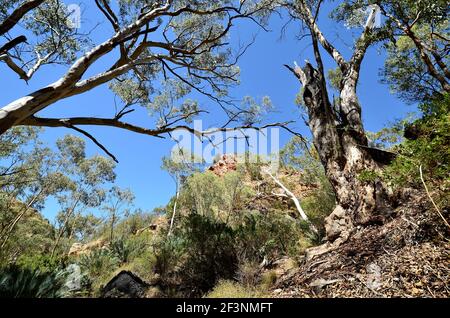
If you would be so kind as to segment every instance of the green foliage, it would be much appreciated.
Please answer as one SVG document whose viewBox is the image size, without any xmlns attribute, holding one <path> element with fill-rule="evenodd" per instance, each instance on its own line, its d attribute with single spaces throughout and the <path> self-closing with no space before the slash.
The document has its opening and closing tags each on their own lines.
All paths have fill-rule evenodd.
<svg viewBox="0 0 450 318">
<path fill-rule="evenodd" d="M 239 224 L 236 228 L 236 234 L 235 245 L 241 262 L 246 261 L 261 262 L 265 257 L 268 259 L 275 259 L 282 255 L 297 255 L 300 251 L 297 249 L 299 241 L 303 235 L 303 229 L 298 222 L 284 214 L 277 212 L 262 213 L 255 211 L 242 212 L 241 220 Z"/>
<path fill-rule="evenodd" d="M 193 213 L 185 217 L 179 236 L 183 239 L 184 256 L 187 260 L 180 265 L 179 274 L 181 274 L 183 279 L 183 283 L 192 288 L 193 294 L 204 292 L 211 288 L 219 278 L 232 278 L 236 269 L 236 255 L 233 247 L 234 237 L 234 232 L 232 228 L 223 222 L 215 220 L 209 217 Z"/>
<path fill-rule="evenodd" d="M 404 141 L 403 134 L 405 128 L 414 118 L 414 114 L 408 114 L 406 118 L 401 120 L 398 120 L 390 124 L 386 127 L 377 132 L 372 132 L 366 131 L 366 135 L 368 139 L 370 147 L 378 148 L 388 150 L 402 142 Z"/>
<path fill-rule="evenodd" d="M 448 17 L 449 9 L 447 0 L 380 0 L 376 1 L 368 0 L 342 0 L 333 10 L 331 16 L 336 21 L 343 22 L 349 28 L 357 28 L 362 29 L 366 22 L 368 15 L 367 11 L 370 5 L 376 4 L 382 8 L 382 25 L 372 30 L 366 36 L 372 43 L 381 42 L 387 53 L 384 66 L 380 71 L 381 81 L 389 85 L 392 92 L 408 103 L 414 103 L 428 100 L 441 93 L 442 87 L 436 76 L 431 74 L 421 54 L 426 54 L 434 65 L 438 73 L 445 78 L 445 72 L 435 63 L 440 59 L 448 68 Z M 410 31 L 422 43 L 418 46 L 412 39 Z M 399 26 L 398 22 L 407 25 L 408 34 L 404 28 Z M 418 50 L 421 46 L 422 53 Z"/>
<path fill-rule="evenodd" d="M 109 238 L 111 242 L 114 240 L 114 232 L 116 224 L 122 217 L 128 215 L 130 212 L 130 207 L 133 203 L 134 199 L 134 195 L 130 189 L 122 189 L 117 186 L 113 186 L 108 192 L 106 196 L 105 202 L 101 208 L 108 213 L 109 223 Z"/>
<path fill-rule="evenodd" d="M 89 277 L 95 280 L 102 278 L 106 276 L 119 266 L 119 260 L 112 254 L 110 250 L 106 249 L 95 249 L 88 254 L 82 255 L 79 260 L 79 264 L 82 269 L 88 273 Z"/>
<path fill-rule="evenodd" d="M 146 212 L 140 209 L 137 209 L 126 215 L 123 219 L 119 220 L 115 229 L 115 232 L 118 237 L 123 238 L 131 237 L 137 234 L 139 230 L 143 229 L 153 222 L 155 215 L 152 213 Z M 107 234 L 107 232 L 103 232 L 102 235 Z"/>
<path fill-rule="evenodd" d="M 418 136 L 412 140 L 407 140 L 394 149 L 400 154 L 394 162 L 385 170 L 385 178 L 397 186 L 422 188 L 419 172 L 419 167 L 422 166 L 426 181 L 442 196 L 448 191 L 449 183 L 450 143 L 450 118 L 449 114 L 450 104 L 450 98 L 448 94 L 443 97 L 421 105 L 420 108 L 423 112 L 422 118 L 413 123 L 413 127 Z"/>
<path fill-rule="evenodd" d="M 155 256 L 155 261 L 153 269 L 155 272 L 161 276 L 161 280 L 164 282 L 170 281 L 177 269 L 177 266 L 181 263 L 184 252 L 184 238 L 178 235 L 174 235 L 167 238 L 162 237 L 154 242 L 153 247 L 153 252 Z"/>
<path fill-rule="evenodd" d="M 342 73 L 341 69 L 338 66 L 336 69 L 332 69 L 328 70 L 327 78 L 332 88 L 339 92 L 340 92 L 341 89 Z"/>
<path fill-rule="evenodd" d="M 12 220 L 17 218 L 24 210 L 23 206 L 19 204 L 12 207 L 8 210 L 3 210 L 3 214 L 0 219 L 4 222 L 0 228 L 4 230 L 0 232 L 2 235 L 2 241 L 4 244 L 0 250 L 0 262 L 9 263 L 12 255 L 16 255 L 18 262 L 31 258 L 40 257 L 37 255 L 45 255 L 50 249 L 53 243 L 54 230 L 47 220 L 43 219 L 37 211 L 29 211 L 23 215 L 12 231 L 8 235 L 8 225 Z"/>
<path fill-rule="evenodd" d="M 156 260 L 154 269 L 165 283 L 186 286 L 189 295 L 198 295 L 210 289 L 220 279 L 233 279 L 238 277 L 242 282 L 259 281 L 258 275 L 258 265 L 264 258 L 275 259 L 283 255 L 298 255 L 298 248 L 303 230 L 300 224 L 285 215 L 277 213 L 264 213 L 240 211 L 239 218 L 229 223 L 223 222 L 221 218 L 206 215 L 201 215 L 194 212 L 187 215 L 183 215 L 179 221 L 179 225 L 171 236 L 164 240 L 160 240 L 155 244 L 154 249 Z"/>
<path fill-rule="evenodd" d="M 359 180 L 363 182 L 373 182 L 379 177 L 377 173 L 377 172 L 370 170 L 362 170 L 357 177 L 358 179 Z"/>
<path fill-rule="evenodd" d="M 392 92 L 398 95 L 400 98 L 409 103 L 427 100 L 440 93 L 439 82 L 432 76 L 428 72 L 426 66 L 421 59 L 420 55 L 409 38 L 403 36 L 397 40 L 396 44 L 387 44 L 387 52 L 388 56 L 385 62 L 384 68 L 380 72 L 382 79 L 382 83 L 388 84 Z"/>
<path fill-rule="evenodd" d="M 300 172 L 300 176 L 297 182 L 315 186 L 315 189 L 306 197 L 301 200 L 301 206 L 306 212 L 311 221 L 319 231 L 318 242 L 324 235 L 324 220 L 333 210 L 336 204 L 336 200 L 334 191 L 326 175 L 318 154 L 314 147 L 308 149 L 306 143 L 298 137 L 293 137 L 280 152 L 282 167 L 286 169 Z"/>
<path fill-rule="evenodd" d="M 118 259 L 121 264 L 123 264 L 129 262 L 132 254 L 135 249 L 135 247 L 132 241 L 127 240 L 123 239 L 120 239 L 113 241 L 110 246 L 110 249 L 113 256 Z"/>
<path fill-rule="evenodd" d="M 245 161 L 243 165 L 238 165 L 238 169 L 240 169 L 240 173 L 244 173 L 249 175 L 252 181 L 258 181 L 263 180 L 263 176 L 261 168 L 269 163 L 263 159 L 260 155 L 253 156 L 249 153 L 245 153 Z"/>
<path fill-rule="evenodd" d="M 441 86 L 437 78 L 430 73 L 416 45 L 412 39 L 405 35 L 400 35 L 396 40 L 386 44 L 387 56 L 384 67 L 380 73 L 382 76 L 382 82 L 389 84 L 392 91 L 405 101 L 411 103 L 427 101 L 441 94 Z M 446 66 L 449 62 L 446 49 L 447 41 L 443 39 L 448 38 L 448 4 L 444 1 L 437 1 L 425 0 L 423 1 L 400 1 L 401 6 L 395 5 L 389 7 L 391 14 L 399 18 L 403 21 L 408 21 L 411 26 L 414 20 L 415 22 L 411 30 L 419 40 L 423 43 L 422 46 L 433 48 L 434 52 L 427 50 L 423 52 L 433 59 L 433 55 L 438 56 Z M 393 27 L 391 32 L 395 32 L 396 25 L 393 22 Z M 440 71 L 439 67 L 436 65 L 438 74 Z M 420 15 L 416 14 L 420 11 Z"/>
<path fill-rule="evenodd" d="M 245 111 L 241 119 L 244 126 L 247 125 L 251 125 L 262 122 L 263 115 L 267 114 L 267 113 L 274 108 L 269 96 L 264 96 L 259 104 L 254 98 L 250 96 L 245 96 L 242 102 L 242 107 Z"/>
<path fill-rule="evenodd" d="M 53 298 L 62 296 L 62 288 L 64 284 L 64 275 L 60 273 L 48 272 L 42 272 L 38 269 L 31 269 L 14 266 L 5 267 L 0 269 L 0 293 L 1 297 L 12 298 Z"/>
<path fill-rule="evenodd" d="M 332 187 L 327 178 L 323 175 L 319 180 L 319 186 L 308 196 L 302 200 L 301 205 L 304 210 L 307 211 L 310 220 L 316 227 L 319 231 L 319 236 L 317 237 L 315 242 L 311 242 L 309 243 L 304 240 L 302 242 L 304 246 L 299 248 L 302 250 L 306 248 L 312 243 L 319 244 L 321 239 L 325 236 L 325 229 L 324 227 L 325 219 L 334 209 L 336 205 L 336 198 Z"/>
<path fill-rule="evenodd" d="M 249 197 L 251 193 L 250 189 L 243 184 L 242 174 L 238 171 L 228 173 L 222 177 L 218 177 L 213 173 L 209 171 L 203 173 L 196 173 L 189 177 L 180 196 L 180 208 L 189 211 L 195 211 L 201 215 L 224 220 L 233 220 L 236 214 L 235 212 L 239 210 L 244 200 Z"/>
<path fill-rule="evenodd" d="M 282 167 L 295 170 L 301 172 L 301 181 L 308 184 L 312 184 L 318 182 L 325 174 L 323 167 L 321 163 L 317 152 L 313 146 L 308 148 L 309 144 L 299 137 L 295 135 L 280 151 L 280 158 Z"/>
<path fill-rule="evenodd" d="M 47 272 L 55 272 L 61 269 L 63 262 L 64 264 L 64 259 L 52 258 L 47 254 L 31 254 L 27 255 L 23 255 L 19 257 L 16 263 L 19 267 L 24 269 L 28 269 L 32 271 L 36 270 L 42 273 Z"/>
</svg>

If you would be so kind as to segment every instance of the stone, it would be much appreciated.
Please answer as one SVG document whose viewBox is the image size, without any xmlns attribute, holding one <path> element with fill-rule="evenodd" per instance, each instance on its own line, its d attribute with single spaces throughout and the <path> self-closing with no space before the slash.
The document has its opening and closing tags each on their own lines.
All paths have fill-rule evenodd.
<svg viewBox="0 0 450 318">
<path fill-rule="evenodd" d="M 142 298 L 146 296 L 147 291 L 150 286 L 137 276 L 129 271 L 122 271 L 110 280 L 102 290 L 101 294 L 102 298 Z"/>
</svg>

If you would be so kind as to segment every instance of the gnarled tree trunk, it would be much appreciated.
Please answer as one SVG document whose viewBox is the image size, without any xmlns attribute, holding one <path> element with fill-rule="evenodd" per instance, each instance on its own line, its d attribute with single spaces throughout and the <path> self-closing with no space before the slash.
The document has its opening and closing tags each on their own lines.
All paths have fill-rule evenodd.
<svg viewBox="0 0 450 318">
<path fill-rule="evenodd" d="M 387 188 L 380 180 L 374 179 L 361 178 L 362 173 L 379 171 L 383 163 L 383 155 L 368 147 L 368 142 L 364 132 L 361 116 L 361 111 L 356 94 L 357 73 L 350 69 L 344 76 L 341 87 L 339 109 L 334 109 L 329 100 L 323 77 L 323 73 L 314 68 L 311 64 L 307 63 L 303 68 L 298 67 L 294 70 L 304 87 L 303 100 L 308 110 L 309 126 L 313 136 L 313 142 L 319 154 L 327 176 L 335 191 L 338 205 L 326 220 L 327 241 L 339 243 L 346 240 L 355 226 L 367 224 L 373 222 L 381 222 L 384 214 L 389 206 L 389 197 Z"/>
</svg>

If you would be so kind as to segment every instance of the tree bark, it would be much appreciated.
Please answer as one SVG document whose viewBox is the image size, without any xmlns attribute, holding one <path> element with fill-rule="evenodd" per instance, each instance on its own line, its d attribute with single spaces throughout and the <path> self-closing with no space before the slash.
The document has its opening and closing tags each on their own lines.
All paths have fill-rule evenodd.
<svg viewBox="0 0 450 318">
<path fill-rule="evenodd" d="M 179 190 L 180 184 L 178 175 L 176 178 L 176 195 L 174 204 L 173 211 L 171 219 L 168 233 L 167 237 L 171 236 L 173 228 L 175 218 L 179 196 L 180 188 Z"/>
<path fill-rule="evenodd" d="M 340 104 L 339 109 L 333 109 L 327 95 L 322 72 L 317 71 L 311 64 L 307 63 L 303 68 L 297 67 L 294 71 L 304 87 L 303 100 L 308 110 L 309 120 L 308 124 L 313 136 L 313 141 L 330 182 L 336 194 L 338 205 L 327 219 L 325 225 L 328 241 L 332 242 L 338 239 L 346 240 L 355 226 L 382 221 L 382 216 L 389 205 L 388 191 L 386 186 L 376 178 L 372 180 L 365 180 L 359 176 L 364 172 L 378 172 L 382 165 L 374 157 L 368 146 L 368 142 L 364 132 L 361 116 L 361 109 L 356 94 L 356 87 L 358 72 L 350 67 L 344 75 L 340 96 Z"/>
</svg>

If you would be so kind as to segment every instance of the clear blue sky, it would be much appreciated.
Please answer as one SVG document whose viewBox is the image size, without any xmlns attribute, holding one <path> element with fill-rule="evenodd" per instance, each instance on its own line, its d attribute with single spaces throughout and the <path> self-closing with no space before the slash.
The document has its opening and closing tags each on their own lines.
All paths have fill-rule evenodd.
<svg viewBox="0 0 450 318">
<path fill-rule="evenodd" d="M 296 38 L 299 28 L 298 22 L 291 23 L 287 29 L 284 37 L 280 39 L 281 29 L 286 21 L 274 15 L 270 22 L 270 32 L 265 32 L 250 21 L 237 22 L 230 37 L 230 43 L 236 47 L 238 43 L 249 41 L 253 34 L 257 34 L 256 42 L 250 47 L 239 63 L 241 70 L 241 85 L 232 91 L 233 97 L 240 98 L 249 95 L 259 98 L 269 95 L 276 109 L 276 113 L 269 115 L 265 122 L 284 120 L 298 120 L 292 128 L 308 137 L 309 133 L 300 117 L 300 112 L 294 102 L 295 96 L 299 90 L 299 83 L 282 65 L 307 60 L 314 61 L 308 39 L 300 41 Z M 175 187 L 169 175 L 160 169 L 162 156 L 168 155 L 174 143 L 169 140 L 163 140 L 112 128 L 100 127 L 84 127 L 105 145 L 119 160 L 117 167 L 117 184 L 122 187 L 130 187 L 136 195 L 136 206 L 148 210 L 166 204 L 173 194 Z M 367 130 L 377 131 L 390 121 L 403 117 L 406 113 L 416 110 L 413 106 L 407 106 L 390 93 L 388 87 L 379 83 L 378 73 L 383 64 L 385 56 L 379 47 L 371 47 L 363 63 L 358 93 L 363 109 L 363 118 Z M 60 101 L 43 111 L 39 115 L 53 117 L 76 116 L 89 116 L 110 117 L 114 115 L 114 97 L 105 84 L 82 95 Z M 58 79 L 66 68 L 59 66 L 44 66 L 27 85 L 6 68 L 4 64 L 0 64 L 2 83 L 0 94 L 0 104 L 4 105 L 24 95 L 49 84 Z M 348 30 L 344 27 L 339 27 L 327 18 L 332 3 L 325 2 L 319 24 L 325 34 L 347 58 L 351 53 L 348 48 L 352 43 L 352 31 L 356 34 L 360 30 Z M 111 34 L 110 27 L 98 13 L 92 1 L 83 1 L 83 11 L 81 33 L 89 30 L 97 21 L 104 21 L 94 32 L 93 36 L 96 41 L 101 41 Z M 196 95 L 202 105 L 212 112 L 204 119 L 207 125 L 215 126 L 224 121 L 224 115 L 212 101 L 206 98 Z M 50 144 L 67 133 L 76 134 L 76 132 L 62 128 L 47 128 L 42 139 Z M 153 121 L 142 109 L 127 117 L 128 121 L 145 126 L 152 127 Z M 43 212 L 46 217 L 53 219 L 57 211 L 56 203 L 50 200 Z M 107 58 L 101 60 L 89 74 L 106 69 L 113 61 Z M 103 152 L 88 140 L 86 142 L 89 155 Z M 286 133 L 281 133 L 281 146 L 291 137 Z M 336 67 L 324 53 L 326 67 Z"/>
</svg>

